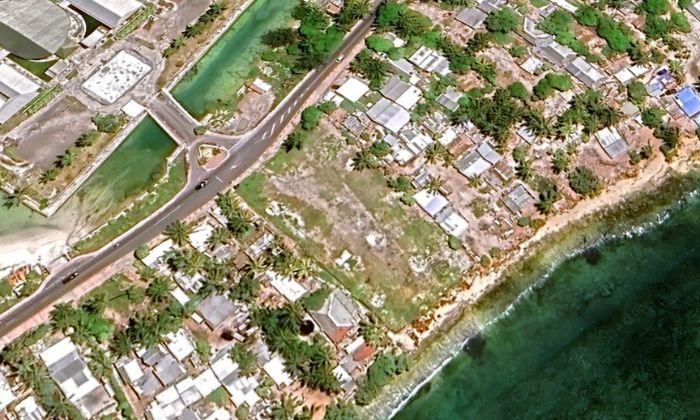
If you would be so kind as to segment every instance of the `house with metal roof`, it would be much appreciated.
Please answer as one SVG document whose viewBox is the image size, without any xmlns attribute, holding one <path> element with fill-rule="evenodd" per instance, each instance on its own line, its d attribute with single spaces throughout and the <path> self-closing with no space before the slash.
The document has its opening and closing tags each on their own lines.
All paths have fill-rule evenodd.
<svg viewBox="0 0 700 420">
<path fill-rule="evenodd" d="M 0 64 L 0 124 L 6 123 L 9 119 L 20 111 L 36 97 L 41 86 L 8 64 Z"/>
<path fill-rule="evenodd" d="M 436 100 L 438 103 L 447 109 L 452 112 L 456 111 L 459 107 L 459 100 L 462 96 L 462 93 L 453 87 L 449 86 L 444 93 L 441 94 Z"/>
<path fill-rule="evenodd" d="M 224 294 L 212 294 L 201 302 L 197 307 L 196 310 L 202 317 L 207 325 L 213 330 L 215 330 L 243 309 L 243 306 L 232 301 Z"/>
<path fill-rule="evenodd" d="M 415 53 L 408 58 L 409 61 L 421 69 L 431 73 L 437 73 L 441 75 L 446 75 L 450 73 L 449 62 L 447 58 L 440 53 L 430 48 L 423 46 L 421 46 Z"/>
<path fill-rule="evenodd" d="M 480 176 L 503 158 L 498 154 L 488 142 L 482 142 L 478 147 L 471 152 L 465 154 L 456 161 L 455 166 L 461 174 L 469 178 Z"/>
<path fill-rule="evenodd" d="M 71 23 L 66 11 L 49 0 L 0 0 L 0 47 L 5 49 L 20 57 L 31 60 L 47 58 L 59 51 L 69 41 L 70 35 Z"/>
<path fill-rule="evenodd" d="M 544 45 L 539 45 L 534 49 L 534 53 L 551 64 L 560 68 L 565 66 L 576 59 L 577 55 L 572 49 L 555 41 L 552 40 Z"/>
<path fill-rule="evenodd" d="M 580 81 L 588 87 L 593 89 L 598 87 L 606 81 L 607 77 L 600 69 L 597 65 L 589 63 L 582 56 L 578 56 L 572 61 L 565 65 L 565 69 Z"/>
<path fill-rule="evenodd" d="M 462 237 L 468 228 L 468 222 L 452 205 L 448 205 L 434 217 L 437 224 L 448 234 L 459 238 Z"/>
<path fill-rule="evenodd" d="M 124 22 L 139 9 L 144 5 L 138 0 L 66 0 L 72 5 L 86 14 L 92 17 L 109 28 L 115 28 Z"/>
<path fill-rule="evenodd" d="M 5 375 L 0 371 L 0 411 L 5 409 L 8 405 L 15 401 L 18 396 L 12 389 Z"/>
<path fill-rule="evenodd" d="M 310 314 L 332 341 L 339 343 L 345 338 L 350 331 L 359 326 L 363 311 L 359 304 L 339 289 L 333 289 L 321 307 L 316 311 L 310 311 Z"/>
<path fill-rule="evenodd" d="M 390 70 L 395 74 L 404 76 L 408 78 L 417 77 L 417 72 L 414 66 L 406 58 L 400 58 L 396 60 L 389 60 Z"/>
<path fill-rule="evenodd" d="M 410 121 L 410 113 L 404 108 L 386 98 L 382 97 L 367 111 L 367 115 L 371 120 L 389 130 L 390 132 L 397 133 Z"/>
<path fill-rule="evenodd" d="M 675 96 L 676 101 L 687 116 L 692 118 L 700 112 L 700 96 L 696 90 L 692 86 L 688 86 L 678 91 L 678 92 Z"/>
<path fill-rule="evenodd" d="M 488 15 L 487 13 L 475 7 L 467 7 L 458 13 L 458 15 L 454 18 L 458 21 L 474 29 L 480 28 L 483 24 L 485 20 Z"/>
<path fill-rule="evenodd" d="M 337 93 L 344 98 L 352 102 L 356 102 L 362 98 L 369 90 L 369 86 L 363 81 L 353 77 L 349 77 L 336 91 Z"/>
<path fill-rule="evenodd" d="M 130 386 L 140 399 L 146 398 L 152 396 L 162 388 L 161 383 L 151 369 L 141 364 L 137 358 L 122 357 L 114 364 L 118 372 L 125 383 Z"/>
<path fill-rule="evenodd" d="M 626 153 L 628 149 L 628 145 L 616 127 L 607 127 L 596 132 L 594 136 L 607 155 L 612 159 L 614 159 Z"/>
<path fill-rule="evenodd" d="M 52 378 L 66 397 L 80 412 L 86 418 L 98 417 L 116 408 L 116 401 L 110 397 L 101 383 L 95 378 L 79 355 L 78 350 L 68 336 L 57 343 L 47 348 L 39 355 L 46 366 Z"/>
<path fill-rule="evenodd" d="M 523 213 L 529 205 L 533 204 L 535 200 L 534 196 L 522 183 L 518 183 L 506 193 L 502 200 L 508 209 L 514 214 L 519 215 Z"/>
<path fill-rule="evenodd" d="M 380 92 L 383 96 L 395 102 L 408 110 L 415 106 L 422 97 L 422 93 L 420 89 L 409 83 L 403 81 L 394 74 L 381 89 Z"/>
<path fill-rule="evenodd" d="M 431 217 L 434 217 L 449 205 L 449 201 L 439 192 L 432 192 L 427 189 L 423 189 L 415 194 L 413 197 L 416 203 L 420 207 Z"/>
<path fill-rule="evenodd" d="M 519 32 L 522 37 L 526 40 L 532 44 L 536 46 L 543 46 L 548 44 L 553 41 L 553 36 L 537 28 L 537 22 L 529 17 L 525 16 L 523 20 L 523 27 Z"/>
</svg>

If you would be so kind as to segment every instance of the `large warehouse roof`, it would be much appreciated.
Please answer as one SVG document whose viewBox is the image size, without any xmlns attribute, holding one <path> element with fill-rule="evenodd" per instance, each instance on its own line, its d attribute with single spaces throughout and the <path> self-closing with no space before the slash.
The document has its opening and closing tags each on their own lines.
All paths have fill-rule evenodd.
<svg viewBox="0 0 700 420">
<path fill-rule="evenodd" d="M 142 3 L 136 0 L 67 0 L 74 6 L 110 28 L 114 28 L 118 26 L 142 6 Z"/>
<path fill-rule="evenodd" d="M 70 28 L 70 21 L 66 11 L 48 0 L 0 0 L 0 46 L 21 57 L 28 59 L 39 59 L 48 57 L 60 49 L 68 39 Z"/>
</svg>

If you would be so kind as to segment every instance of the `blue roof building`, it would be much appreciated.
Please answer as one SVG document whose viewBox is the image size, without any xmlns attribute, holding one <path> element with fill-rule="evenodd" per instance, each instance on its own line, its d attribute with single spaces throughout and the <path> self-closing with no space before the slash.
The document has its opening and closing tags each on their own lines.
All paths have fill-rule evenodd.
<svg viewBox="0 0 700 420">
<path fill-rule="evenodd" d="M 676 95 L 676 99 L 679 105 L 684 112 L 690 117 L 692 117 L 699 113 L 700 113 L 700 96 L 697 92 L 693 87 L 688 86 L 680 90 Z"/>
</svg>

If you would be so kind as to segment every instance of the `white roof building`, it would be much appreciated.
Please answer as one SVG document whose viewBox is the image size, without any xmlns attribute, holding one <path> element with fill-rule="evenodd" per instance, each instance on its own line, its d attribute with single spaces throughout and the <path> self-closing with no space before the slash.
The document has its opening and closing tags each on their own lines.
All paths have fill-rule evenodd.
<svg viewBox="0 0 700 420">
<path fill-rule="evenodd" d="M 204 252 L 208 250 L 207 240 L 208 240 L 214 230 L 214 228 L 211 224 L 207 223 L 202 223 L 194 228 L 188 239 L 191 245 L 199 251 Z"/>
<path fill-rule="evenodd" d="M 435 220 L 442 229 L 450 235 L 457 237 L 462 237 L 468 228 L 468 223 L 466 219 L 450 205 L 445 208 L 445 209 L 435 216 Z"/>
<path fill-rule="evenodd" d="M 364 96 L 369 90 L 369 86 L 364 82 L 354 77 L 351 77 L 343 83 L 336 91 L 339 95 L 348 100 L 352 102 L 356 102 Z"/>
<path fill-rule="evenodd" d="M 565 66 L 566 70 L 570 72 L 573 76 L 590 88 L 596 88 L 606 81 L 607 77 L 596 65 L 588 62 L 582 57 L 578 56 L 570 63 Z"/>
<path fill-rule="evenodd" d="M 628 149 L 628 145 L 619 132 L 616 127 L 607 127 L 595 133 L 595 137 L 603 149 L 610 158 L 614 159 L 626 153 Z"/>
<path fill-rule="evenodd" d="M 0 411 L 2 410 L 14 401 L 18 397 L 13 391 L 4 374 L 0 373 Z"/>
<path fill-rule="evenodd" d="M 292 383 L 292 379 L 290 375 L 286 372 L 284 365 L 284 361 L 282 357 L 278 355 L 268 362 L 262 366 L 263 369 L 270 377 L 276 385 L 280 386 L 285 385 L 289 385 Z"/>
<path fill-rule="evenodd" d="M 57 343 L 43 351 L 39 356 L 43 361 L 52 377 L 68 400 L 76 406 L 84 417 L 88 418 L 100 415 L 116 405 L 115 401 L 109 396 L 103 386 L 92 374 L 83 360 L 79 356 L 77 348 L 68 336 Z"/>
<path fill-rule="evenodd" d="M 41 420 L 46 418 L 46 413 L 44 409 L 38 404 L 34 396 L 30 395 L 16 405 L 14 409 L 14 413 L 22 420 Z"/>
<path fill-rule="evenodd" d="M 39 85 L 9 65 L 7 64 L 0 64 L 0 124 L 4 123 L 17 113 L 34 99 L 38 95 Z"/>
<path fill-rule="evenodd" d="M 415 86 L 409 83 L 403 81 L 394 74 L 387 82 L 380 91 L 383 96 L 393 101 L 408 110 L 415 106 L 422 97 L 422 91 Z"/>
<path fill-rule="evenodd" d="M 371 120 L 394 133 L 398 133 L 404 126 L 410 122 L 410 113 L 405 109 L 399 105 L 385 98 L 381 98 L 376 104 L 370 108 L 367 114 Z"/>
<path fill-rule="evenodd" d="M 103 24 L 111 28 L 116 28 L 138 10 L 142 7 L 142 3 L 136 0 L 69 0 L 67 1 L 80 10 L 94 18 Z"/>
<path fill-rule="evenodd" d="M 159 263 L 162 262 L 163 258 L 167 252 L 174 248 L 174 242 L 170 239 L 168 239 L 153 248 L 145 258 L 141 261 L 146 265 L 152 268 L 156 268 Z"/>
<path fill-rule="evenodd" d="M 449 62 L 447 58 L 436 51 L 422 45 L 414 54 L 410 56 L 408 60 L 423 70 L 433 73 L 437 73 L 441 75 L 446 75 L 450 73 Z"/>
<path fill-rule="evenodd" d="M 294 302 L 303 296 L 308 290 L 289 276 L 283 276 L 269 269 L 265 274 L 273 287 L 289 301 Z"/>
<path fill-rule="evenodd" d="M 444 196 L 438 192 L 431 192 L 425 189 L 414 194 L 414 199 L 416 202 L 429 216 L 434 217 L 450 204 L 449 202 Z"/>
<path fill-rule="evenodd" d="M 164 338 L 165 345 L 167 348 L 177 361 L 181 362 L 190 356 L 196 350 L 189 335 L 184 328 L 180 328 L 179 330 L 166 334 Z"/>
</svg>

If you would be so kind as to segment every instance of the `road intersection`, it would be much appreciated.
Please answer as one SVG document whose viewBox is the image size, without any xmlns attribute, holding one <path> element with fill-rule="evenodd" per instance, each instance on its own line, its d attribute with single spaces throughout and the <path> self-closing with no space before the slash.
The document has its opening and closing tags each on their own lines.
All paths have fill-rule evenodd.
<svg viewBox="0 0 700 420">
<path fill-rule="evenodd" d="M 7 335 L 33 316 L 83 284 L 106 267 L 132 252 L 140 245 L 149 241 L 158 235 L 172 222 L 183 219 L 213 199 L 218 193 L 226 190 L 262 157 L 266 151 L 276 144 L 280 134 L 334 70 L 347 64 L 341 61 L 358 43 L 362 42 L 371 28 L 373 15 L 358 22 L 346 37 L 342 44 L 323 66 L 309 73 L 285 99 L 254 129 L 242 136 L 230 136 L 214 133 L 194 137 L 195 120 L 177 104 L 173 104 L 170 95 L 162 93 L 155 98 L 149 107 L 149 113 L 181 142 L 188 152 L 190 167 L 187 185 L 180 193 L 161 209 L 103 248 L 93 253 L 77 257 L 50 275 L 37 292 L 4 313 L 0 315 L 0 341 L 5 343 L 13 339 Z M 196 159 L 192 160 L 199 145 L 204 143 L 215 144 L 225 147 L 228 151 L 228 158 L 215 169 L 208 172 L 197 164 Z M 209 180 L 206 188 L 194 189 L 205 177 Z"/>
</svg>

